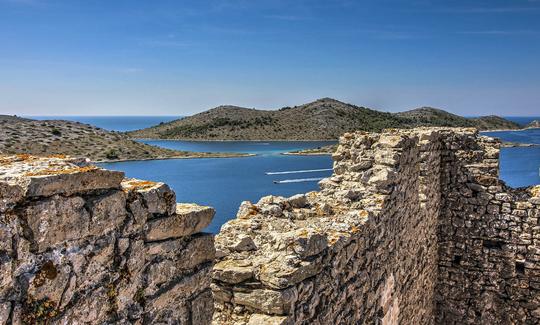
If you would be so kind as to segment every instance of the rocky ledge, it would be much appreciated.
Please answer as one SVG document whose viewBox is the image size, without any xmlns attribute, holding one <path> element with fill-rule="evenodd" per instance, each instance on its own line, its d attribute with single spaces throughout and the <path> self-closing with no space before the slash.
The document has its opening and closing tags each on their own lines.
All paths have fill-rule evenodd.
<svg viewBox="0 0 540 325">
<path fill-rule="evenodd" d="M 210 222 L 214 214 L 213 208 L 190 204 L 177 204 L 175 194 L 166 184 L 125 178 L 122 172 L 105 170 L 92 165 L 85 160 L 55 157 L 43 158 L 24 155 L 0 157 L 0 299 L 0 324 L 65 324 L 144 323 L 175 322 L 200 324 L 208 323 L 212 316 L 213 304 L 210 288 L 210 273 L 214 257 L 213 235 L 200 233 Z"/>
</svg>

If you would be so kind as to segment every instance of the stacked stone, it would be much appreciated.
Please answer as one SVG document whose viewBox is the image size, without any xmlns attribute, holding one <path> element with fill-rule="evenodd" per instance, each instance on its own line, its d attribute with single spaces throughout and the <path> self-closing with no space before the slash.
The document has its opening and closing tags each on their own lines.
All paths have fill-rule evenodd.
<svg viewBox="0 0 540 325">
<path fill-rule="evenodd" d="M 443 324 L 540 324 L 540 187 L 511 189 L 498 179 L 498 165 L 499 143 L 493 139 L 485 137 L 478 138 L 473 134 L 448 133 L 443 144 L 447 149 L 444 156 L 443 175 L 444 207 L 439 216 L 439 275 L 437 287 L 437 322 Z"/>
<path fill-rule="evenodd" d="M 188 204 L 177 204 L 174 192 L 165 184 L 123 178 L 123 173 L 101 169 L 82 161 L 60 157 L 40 158 L 21 155 L 0 158 L 0 324 L 92 324 L 119 323 L 134 324 L 167 322 L 202 324 L 210 322 L 213 308 L 210 286 L 210 273 L 215 253 L 212 235 L 200 233 L 210 222 L 215 212 L 211 208 Z"/>
<path fill-rule="evenodd" d="M 215 324 L 372 324 L 539 324 L 540 316 L 540 186 L 513 190 L 498 179 L 499 141 L 478 135 L 475 129 L 420 128 L 372 134 L 360 132 L 345 134 L 334 156 L 334 175 L 320 182 L 321 191 L 287 197 L 267 196 L 257 203 L 243 202 L 236 218 L 224 225 L 214 244 L 212 236 L 199 232 L 210 223 L 214 210 L 191 204 L 176 204 L 175 194 L 165 184 L 124 178 L 122 173 L 100 169 L 83 161 L 59 157 L 39 158 L 23 155 L 0 158 L 0 325 L 28 323 L 74 324 L 89 323 L 154 323 L 207 324 L 213 320 Z"/>
<path fill-rule="evenodd" d="M 334 156 L 334 174 L 320 183 L 321 191 L 285 198 L 272 196 L 263 198 L 256 204 L 245 202 L 241 205 L 237 218 L 226 223 L 216 238 L 217 260 L 213 276 L 213 287 L 215 302 L 214 324 L 289 324 L 298 323 L 329 324 L 380 323 L 385 324 L 429 324 L 434 322 L 434 289 L 437 271 L 436 228 L 438 204 L 422 205 L 421 184 L 438 187 L 438 168 L 433 168 L 429 175 L 419 166 L 438 165 L 438 160 L 423 156 L 421 152 L 436 151 L 438 143 L 429 141 L 436 134 L 426 131 L 422 136 L 423 148 L 417 134 L 392 131 L 382 134 L 369 134 L 360 132 L 344 135 Z"/>
<path fill-rule="evenodd" d="M 473 129 L 420 128 L 411 130 L 390 130 L 380 134 L 357 133 L 344 135 L 334 156 L 334 174 L 320 183 L 321 191 L 287 198 L 267 197 L 255 204 L 244 201 L 236 218 L 224 226 L 216 241 L 218 255 L 213 284 L 216 306 L 214 320 L 216 324 L 371 323 L 394 324 L 536 324 L 540 322 L 540 188 L 511 189 L 498 179 L 499 141 L 481 136 Z"/>
</svg>

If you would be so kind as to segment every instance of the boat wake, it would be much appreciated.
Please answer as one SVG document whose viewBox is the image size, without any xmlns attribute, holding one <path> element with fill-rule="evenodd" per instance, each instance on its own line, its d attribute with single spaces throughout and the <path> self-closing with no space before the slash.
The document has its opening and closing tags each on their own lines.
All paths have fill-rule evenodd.
<svg viewBox="0 0 540 325">
<path fill-rule="evenodd" d="M 322 177 L 320 178 L 309 178 L 297 179 L 279 180 L 272 181 L 276 184 L 293 183 L 308 182 L 319 181 L 323 179 Z"/>
</svg>

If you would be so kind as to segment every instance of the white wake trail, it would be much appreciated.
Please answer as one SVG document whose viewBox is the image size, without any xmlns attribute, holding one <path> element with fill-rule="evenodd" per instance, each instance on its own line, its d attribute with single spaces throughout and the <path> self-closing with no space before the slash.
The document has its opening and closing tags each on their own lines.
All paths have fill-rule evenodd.
<svg viewBox="0 0 540 325">
<path fill-rule="evenodd" d="M 323 179 L 324 178 L 306 178 L 302 179 L 291 179 L 278 181 L 274 181 L 274 183 L 280 184 L 287 183 L 293 183 L 306 182 L 319 181 Z"/>
</svg>

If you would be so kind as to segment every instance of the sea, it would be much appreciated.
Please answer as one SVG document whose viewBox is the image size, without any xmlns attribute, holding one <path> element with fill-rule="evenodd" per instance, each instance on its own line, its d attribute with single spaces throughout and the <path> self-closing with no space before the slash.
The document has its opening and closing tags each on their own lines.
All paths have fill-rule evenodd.
<svg viewBox="0 0 540 325">
<path fill-rule="evenodd" d="M 330 141 L 230 141 L 214 142 L 204 141 L 144 140 L 145 143 L 172 149 L 205 152 L 239 152 L 257 154 L 253 157 L 235 158 L 214 158 L 136 161 L 99 164 L 105 168 L 124 171 L 128 177 L 164 182 L 170 185 L 176 193 L 178 202 L 194 202 L 199 204 L 213 206 L 216 210 L 216 216 L 206 231 L 216 233 L 226 221 L 234 218 L 241 202 L 245 200 L 256 202 L 262 197 L 268 195 L 290 196 L 295 194 L 318 190 L 318 180 L 331 175 L 332 161 L 329 156 L 299 156 L 283 155 L 284 152 L 318 147 L 334 143 Z M 500 156 L 500 176 L 509 186 L 518 187 L 540 184 L 540 128 L 517 131 L 482 132 L 485 135 L 498 137 L 505 141 L 538 144 L 533 147 L 502 148 Z M 77 121 L 94 125 L 111 131 L 127 131 L 147 127 L 179 118 L 178 116 L 60 116 L 30 116 L 35 119 L 61 119 Z M 540 117 L 506 117 L 522 125 Z"/>
</svg>

